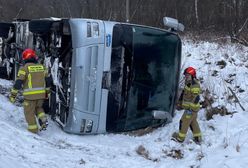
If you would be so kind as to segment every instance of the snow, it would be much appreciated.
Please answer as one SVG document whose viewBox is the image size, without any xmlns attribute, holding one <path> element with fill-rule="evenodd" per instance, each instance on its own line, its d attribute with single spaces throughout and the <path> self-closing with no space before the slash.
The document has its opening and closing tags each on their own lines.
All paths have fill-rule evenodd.
<svg viewBox="0 0 248 168">
<path fill-rule="evenodd" d="M 248 164 L 248 98 L 248 48 L 233 44 L 221 44 L 206 42 L 202 42 L 194 43 L 189 40 L 184 40 L 183 45 L 183 50 L 182 69 L 191 66 L 197 68 L 197 76 L 204 83 L 201 83 L 203 90 L 208 89 L 216 102 L 211 106 L 216 107 L 225 106 L 229 112 L 237 112 L 232 115 L 221 116 L 219 115 L 214 115 L 212 120 L 206 120 L 204 108 L 199 111 L 198 119 L 203 135 L 203 141 L 202 145 L 195 144 L 192 140 L 192 134 L 189 130 L 184 144 L 180 144 L 170 140 L 171 135 L 174 131 L 178 131 L 178 124 L 183 111 L 176 111 L 176 115 L 171 123 L 142 136 L 133 136 L 126 134 L 107 134 L 83 136 L 68 134 L 62 131 L 56 123 L 50 121 L 47 131 L 41 132 L 37 135 L 30 133 L 26 130 L 26 122 L 24 118 L 22 107 L 18 107 L 10 103 L 5 96 L 0 95 L 0 168 L 42 168 L 46 167 L 53 168 L 123 168 L 132 167 L 139 168 L 190 167 L 213 168 L 226 167 L 245 168 Z M 231 93 L 228 89 L 229 86 L 232 89 L 244 107 L 245 111 L 230 97 Z M 1 85 L 7 87 L 11 87 L 12 83 L 10 81 L 0 80 Z M 222 69 L 217 63 L 222 60 L 226 61 L 226 66 Z M 136 152 L 143 147 L 143 152 Z M 218 74 L 213 76 L 214 71 Z M 177 151 L 180 155 L 176 157 Z M 240 92 L 241 88 L 244 92 Z"/>
</svg>

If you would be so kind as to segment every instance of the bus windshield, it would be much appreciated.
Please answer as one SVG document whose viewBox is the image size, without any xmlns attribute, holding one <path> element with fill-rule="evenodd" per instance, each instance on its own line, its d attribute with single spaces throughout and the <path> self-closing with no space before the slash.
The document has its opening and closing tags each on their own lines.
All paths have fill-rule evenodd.
<svg viewBox="0 0 248 168">
<path fill-rule="evenodd" d="M 111 61 L 111 86 L 109 90 L 107 116 L 107 131 L 126 131 L 163 124 L 165 120 L 155 120 L 152 116 L 152 111 L 157 110 L 169 112 L 172 116 L 177 92 L 181 52 L 181 41 L 177 35 L 169 32 L 153 28 L 129 25 L 118 24 L 114 26 L 113 33 L 113 37 Z"/>
</svg>

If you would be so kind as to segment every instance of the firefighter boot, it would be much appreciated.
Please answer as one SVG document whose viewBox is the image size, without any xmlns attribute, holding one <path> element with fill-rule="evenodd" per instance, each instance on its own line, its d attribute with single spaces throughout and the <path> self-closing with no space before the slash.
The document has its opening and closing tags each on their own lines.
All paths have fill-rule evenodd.
<svg viewBox="0 0 248 168">
<path fill-rule="evenodd" d="M 200 145 L 202 141 L 202 139 L 199 135 L 198 137 L 194 137 L 193 141 L 197 144 L 199 144 Z"/>
<path fill-rule="evenodd" d="M 172 140 L 173 140 L 177 142 L 181 143 L 185 140 L 180 139 L 180 138 L 177 132 L 174 132 L 172 135 L 171 141 Z"/>
<path fill-rule="evenodd" d="M 40 132 L 42 130 L 46 130 L 46 129 L 48 125 L 48 121 L 47 121 L 46 117 L 43 118 L 38 120 L 39 122 L 40 128 Z"/>
</svg>

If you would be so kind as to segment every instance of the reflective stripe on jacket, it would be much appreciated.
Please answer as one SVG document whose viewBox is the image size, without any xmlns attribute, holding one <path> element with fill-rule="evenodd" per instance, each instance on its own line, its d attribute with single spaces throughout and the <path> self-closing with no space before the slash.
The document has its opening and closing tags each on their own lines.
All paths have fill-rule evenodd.
<svg viewBox="0 0 248 168">
<path fill-rule="evenodd" d="M 200 106 L 199 102 L 195 102 L 197 97 L 199 96 L 201 91 L 199 83 L 194 79 L 193 83 L 189 86 L 185 86 L 184 89 L 184 91 L 182 103 L 182 107 L 187 110 L 191 110 L 197 112 L 198 110 L 199 112 Z"/>
<path fill-rule="evenodd" d="M 18 73 L 17 80 L 22 80 L 23 82 L 23 95 L 25 99 L 30 100 L 44 99 L 45 97 L 46 90 L 45 81 L 45 77 L 47 76 L 47 72 L 44 67 L 44 66 L 40 64 L 31 63 L 27 63 L 22 67 L 20 68 Z"/>
</svg>

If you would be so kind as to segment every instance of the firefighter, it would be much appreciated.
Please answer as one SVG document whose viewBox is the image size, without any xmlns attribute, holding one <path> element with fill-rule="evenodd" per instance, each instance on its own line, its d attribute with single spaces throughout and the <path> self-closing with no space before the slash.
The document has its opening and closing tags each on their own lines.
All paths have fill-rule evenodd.
<svg viewBox="0 0 248 168">
<path fill-rule="evenodd" d="M 38 63 L 37 59 L 39 58 L 36 55 L 34 50 L 30 49 L 25 49 L 22 54 L 22 58 L 24 62 L 24 66 L 21 66 L 18 72 L 16 81 L 15 82 L 11 91 L 10 97 L 9 97 L 11 102 L 14 103 L 15 101 L 16 96 L 19 90 L 23 89 L 24 102 L 23 102 L 25 118 L 28 124 L 28 131 L 32 132 L 33 133 L 38 133 L 40 125 L 40 130 L 45 130 L 47 126 L 47 118 L 45 114 L 44 110 L 42 106 L 48 92 L 49 92 L 49 88 L 46 88 L 46 84 L 47 72 L 44 66 Z M 36 121 L 36 117 L 39 123 L 39 126 L 38 125 Z"/>
<path fill-rule="evenodd" d="M 197 121 L 197 112 L 199 111 L 200 107 L 199 101 L 200 99 L 200 85 L 197 79 L 196 78 L 196 72 L 195 68 L 191 67 L 187 67 L 184 72 L 185 78 L 185 86 L 180 96 L 178 104 L 178 107 L 185 110 L 180 120 L 179 127 L 179 132 L 177 133 L 178 132 L 173 133 L 172 138 L 174 140 L 179 141 L 177 142 L 182 142 L 184 141 L 189 127 L 193 133 L 194 141 L 199 144 L 201 143 L 202 139 L 202 137 L 198 122 Z"/>
</svg>

